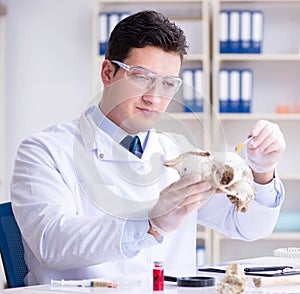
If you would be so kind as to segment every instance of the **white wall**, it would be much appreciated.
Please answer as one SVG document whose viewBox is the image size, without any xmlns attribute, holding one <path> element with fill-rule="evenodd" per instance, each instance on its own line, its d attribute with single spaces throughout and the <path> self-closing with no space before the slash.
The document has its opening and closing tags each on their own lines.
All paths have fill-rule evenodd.
<svg viewBox="0 0 300 294">
<path fill-rule="evenodd" d="M 75 118 L 92 97 L 93 91 L 92 23 L 93 19 L 93 0 L 0 0 L 7 7 L 8 13 L 6 18 L 5 47 L 5 86 L 4 101 L 5 157 L 4 168 L 5 172 L 4 185 L 4 195 L 0 196 L 1 201 L 9 199 L 9 182 L 11 177 L 16 151 L 22 139 L 49 126 L 58 122 Z"/>
</svg>

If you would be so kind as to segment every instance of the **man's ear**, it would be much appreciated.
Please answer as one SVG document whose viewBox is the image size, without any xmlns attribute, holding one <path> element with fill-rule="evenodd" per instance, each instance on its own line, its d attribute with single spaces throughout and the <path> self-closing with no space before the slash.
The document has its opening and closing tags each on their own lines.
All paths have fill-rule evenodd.
<svg viewBox="0 0 300 294">
<path fill-rule="evenodd" d="M 105 87 L 109 86 L 112 81 L 112 80 L 114 76 L 115 70 L 115 66 L 107 59 L 103 61 L 102 65 L 101 76 L 104 87 Z"/>
</svg>

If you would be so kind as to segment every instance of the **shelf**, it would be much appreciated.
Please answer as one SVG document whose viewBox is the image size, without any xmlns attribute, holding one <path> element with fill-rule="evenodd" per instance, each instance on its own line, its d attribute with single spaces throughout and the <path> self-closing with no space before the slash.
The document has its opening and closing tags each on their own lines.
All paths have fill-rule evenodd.
<svg viewBox="0 0 300 294">
<path fill-rule="evenodd" d="M 194 53 L 190 54 L 189 54 L 185 56 L 184 57 L 184 61 L 198 61 L 198 60 L 202 61 L 207 60 L 207 58 L 204 54 L 198 53 L 200 54 Z"/>
<path fill-rule="evenodd" d="M 254 113 L 224 113 L 220 114 L 217 114 L 217 119 L 221 120 L 222 121 L 238 121 L 243 120 L 254 121 L 262 119 L 266 120 L 279 121 L 300 121 L 300 114 L 296 113 L 283 114 L 261 113 L 256 114 Z"/>
<path fill-rule="evenodd" d="M 266 240 L 300 240 L 300 232 L 274 232 L 267 238 L 264 239 Z"/>
<path fill-rule="evenodd" d="M 280 173 L 280 179 L 283 180 L 288 181 L 286 180 L 291 181 L 300 181 L 300 174 L 296 173 Z"/>
<path fill-rule="evenodd" d="M 216 59 L 220 61 L 218 62 L 227 61 L 300 61 L 300 54 L 217 54 Z"/>
<path fill-rule="evenodd" d="M 270 236 L 262 239 L 260 240 L 300 240 L 300 232 L 273 232 Z M 224 235 L 219 233 L 214 233 L 217 234 L 217 238 L 219 241 L 224 240 L 231 240 L 230 238 Z"/>
<path fill-rule="evenodd" d="M 189 52 L 183 59 L 183 68 L 193 68 L 201 66 L 205 75 L 205 96 L 212 105 L 205 105 L 204 113 L 181 112 L 181 104 L 168 108 L 167 114 L 161 116 L 162 126 L 177 132 L 178 122 L 194 134 L 200 134 L 198 144 L 208 150 L 216 150 L 223 144 L 222 139 L 226 137 L 227 141 L 233 144 L 239 136 L 258 120 L 269 120 L 278 123 L 285 132 L 287 143 L 287 151 L 284 156 L 284 160 L 278 165 L 279 173 L 281 179 L 285 182 L 287 190 L 294 198 L 290 206 L 294 208 L 297 201 L 298 185 L 300 181 L 300 174 L 294 165 L 294 159 L 300 155 L 297 149 L 300 143 L 293 128 L 299 129 L 300 121 L 300 113 L 293 113 L 279 114 L 275 113 L 276 106 L 284 103 L 293 106 L 292 110 L 296 110 L 295 106 L 300 100 L 300 90 L 298 81 L 300 64 L 299 30 L 300 18 L 299 19 L 300 0 L 203 0 L 189 0 L 185 2 L 180 0 L 121 0 L 99 0 L 97 9 L 104 11 L 126 9 L 157 9 L 167 15 L 187 32 L 188 42 L 192 45 Z M 220 9 L 255 10 L 263 10 L 265 23 L 264 31 L 263 54 L 219 54 L 218 30 L 219 26 L 219 13 Z M 252 113 L 219 113 L 219 102 L 218 75 L 221 67 L 229 69 L 234 68 L 241 69 L 248 68 L 252 70 L 254 83 L 253 94 Z M 197 231 L 197 238 L 205 241 L 205 245 L 208 249 L 209 261 L 214 259 L 218 263 L 221 250 L 220 240 L 227 240 L 231 242 L 231 239 L 216 232 L 206 229 Z M 290 240 L 300 241 L 300 233 L 288 232 L 275 232 L 269 237 L 262 240 L 273 245 L 273 240 L 280 242 Z M 95 56 L 97 68 L 94 72 L 99 73 L 99 66 L 103 60 L 104 56 Z M 234 245 L 230 250 L 234 252 L 238 247 Z M 211 31 L 210 20 L 212 16 L 212 22 L 213 32 Z M 200 128 L 200 124 L 205 125 L 206 129 Z M 285 203 L 292 200 L 286 197 Z M 211 113 L 211 107 L 217 111 Z M 260 244 L 255 241 L 253 245 Z M 213 45 L 213 50 L 209 49 Z"/>
<path fill-rule="evenodd" d="M 268 3 L 273 4 L 277 2 L 278 3 L 283 3 L 281 2 L 288 3 L 300 3 L 300 0 L 288 0 L 284 1 L 280 0 L 242 0 L 244 1 L 238 0 L 220 0 L 217 2 L 224 3 L 239 3 L 237 4 L 246 3 Z"/>
<path fill-rule="evenodd" d="M 180 0 L 127 0 L 125 4 L 124 0 L 103 0 L 98 2 L 100 3 L 98 4 L 114 4 L 125 5 L 128 3 L 166 3 L 177 3 L 182 4 L 183 2 Z M 208 0 L 201 0 L 203 1 L 195 0 L 187 0 L 183 3 L 186 5 L 186 4 L 191 3 L 195 3 L 204 2 Z"/>
<path fill-rule="evenodd" d="M 198 119 L 202 120 L 208 118 L 206 114 L 199 112 L 200 113 L 192 112 L 168 112 L 167 115 L 162 117 L 162 119 L 166 120 L 170 120 L 174 118 L 182 120 L 194 120 Z"/>
</svg>

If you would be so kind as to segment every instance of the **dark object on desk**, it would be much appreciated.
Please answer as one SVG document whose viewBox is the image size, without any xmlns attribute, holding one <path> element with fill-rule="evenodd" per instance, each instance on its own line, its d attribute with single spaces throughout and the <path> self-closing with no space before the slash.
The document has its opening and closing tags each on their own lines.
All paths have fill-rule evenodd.
<svg viewBox="0 0 300 294">
<path fill-rule="evenodd" d="M 271 267 L 258 267 L 248 268 L 248 271 L 246 267 L 244 270 L 245 274 L 248 275 L 258 276 L 267 277 L 276 277 L 292 275 L 296 275 L 300 274 L 300 269 L 295 269 L 294 270 L 292 266 L 275 266 Z M 225 273 L 225 270 L 218 268 L 198 268 L 198 271 L 208 272 L 221 273 Z M 261 268 L 260 269 L 260 270 L 257 269 Z"/>
<path fill-rule="evenodd" d="M 244 270 L 246 273 L 251 272 L 260 272 L 271 271 L 275 271 L 287 269 L 291 269 L 294 267 L 290 266 L 269 266 L 267 267 L 254 267 L 244 268 Z"/>
<path fill-rule="evenodd" d="M 180 278 L 169 276 L 164 276 L 164 280 L 167 281 L 173 282 L 177 282 L 177 286 L 186 287 L 208 287 L 215 286 L 215 278 L 213 277 L 202 276 L 186 277 L 178 277 Z"/>
<path fill-rule="evenodd" d="M 217 273 L 225 273 L 226 271 L 225 269 L 211 268 L 198 268 L 198 271 L 210 272 Z"/>
<path fill-rule="evenodd" d="M 300 270 L 287 269 L 285 270 L 269 272 L 245 272 L 246 275 L 260 276 L 263 277 L 280 277 L 294 275 L 300 275 Z"/>
<path fill-rule="evenodd" d="M 0 236 L 1 234 L 0 243 L 0 248 L 4 269 L 7 282 L 9 288 L 21 287 L 24 286 L 24 279 L 28 272 L 26 264 L 24 260 L 24 250 L 20 231 L 14 217 L 11 205 L 11 202 L 10 202 L 0 204 Z"/>
</svg>

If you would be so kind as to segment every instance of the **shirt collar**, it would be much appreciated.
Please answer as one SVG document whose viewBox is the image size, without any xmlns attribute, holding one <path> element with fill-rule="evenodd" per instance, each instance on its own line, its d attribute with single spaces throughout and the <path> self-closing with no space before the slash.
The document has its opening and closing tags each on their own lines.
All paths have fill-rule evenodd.
<svg viewBox="0 0 300 294">
<path fill-rule="evenodd" d="M 92 109 L 91 115 L 95 123 L 100 129 L 106 133 L 118 143 L 122 141 L 127 135 L 134 136 L 136 135 L 139 136 L 141 142 L 142 148 L 144 151 L 149 135 L 149 131 L 147 132 L 142 132 L 135 134 L 129 134 L 104 115 L 100 109 L 99 105 L 98 105 Z"/>
</svg>

